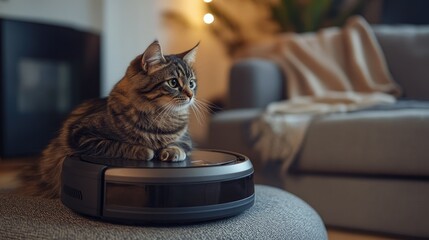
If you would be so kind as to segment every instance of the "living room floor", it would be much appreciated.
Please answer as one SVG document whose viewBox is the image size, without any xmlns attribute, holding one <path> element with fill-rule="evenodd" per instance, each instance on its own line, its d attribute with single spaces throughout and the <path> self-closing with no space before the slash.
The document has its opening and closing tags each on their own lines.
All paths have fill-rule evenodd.
<svg viewBox="0 0 429 240">
<path fill-rule="evenodd" d="M 34 158 L 26 158 L 24 159 L 20 159 L 8 160 L 0 159 L 0 190 L 11 189 L 17 186 L 18 184 L 17 178 L 19 171 L 24 165 L 28 164 L 32 161 L 34 161 Z M 330 228 L 328 226 L 328 236 L 330 240 L 384 240 L 397 239 L 375 234 L 362 232 L 350 231 L 340 229 Z"/>
</svg>

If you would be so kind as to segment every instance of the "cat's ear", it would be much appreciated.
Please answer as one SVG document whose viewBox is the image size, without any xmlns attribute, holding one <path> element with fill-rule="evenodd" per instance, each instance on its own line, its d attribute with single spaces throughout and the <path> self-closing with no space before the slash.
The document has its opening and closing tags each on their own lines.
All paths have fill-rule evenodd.
<svg viewBox="0 0 429 240">
<path fill-rule="evenodd" d="M 156 40 L 151 44 L 150 44 L 143 54 L 142 56 L 141 63 L 142 69 L 146 72 L 148 72 L 150 67 L 156 64 L 166 62 L 166 61 L 163 55 L 161 47 L 158 41 Z"/>
<path fill-rule="evenodd" d="M 191 66 L 193 65 L 195 61 L 198 48 L 198 47 L 200 43 L 199 41 L 194 47 L 189 50 L 179 54 L 177 54 L 177 56 L 184 60 L 187 64 Z"/>
</svg>

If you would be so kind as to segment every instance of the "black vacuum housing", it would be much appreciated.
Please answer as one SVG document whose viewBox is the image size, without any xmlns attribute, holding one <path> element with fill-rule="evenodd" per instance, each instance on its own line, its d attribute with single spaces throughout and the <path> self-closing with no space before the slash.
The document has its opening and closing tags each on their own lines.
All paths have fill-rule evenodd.
<svg viewBox="0 0 429 240">
<path fill-rule="evenodd" d="M 116 159 L 102 159 L 85 156 L 65 158 L 62 170 L 62 183 L 61 200 L 65 206 L 79 213 L 107 220 L 128 223 L 187 223 L 204 221 L 228 217 L 236 215 L 253 206 L 254 198 L 253 168 L 249 159 L 241 154 L 216 150 L 195 150 L 187 160 L 181 162 L 143 161 Z"/>
</svg>

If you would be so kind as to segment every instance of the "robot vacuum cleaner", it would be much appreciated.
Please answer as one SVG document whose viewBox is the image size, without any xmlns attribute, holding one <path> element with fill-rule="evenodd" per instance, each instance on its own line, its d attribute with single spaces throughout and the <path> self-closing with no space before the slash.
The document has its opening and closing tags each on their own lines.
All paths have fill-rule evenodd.
<svg viewBox="0 0 429 240">
<path fill-rule="evenodd" d="M 62 170 L 62 183 L 61 200 L 64 205 L 78 213 L 110 221 L 136 224 L 137 223 L 188 223 L 212 220 L 236 215 L 253 206 L 254 198 L 253 168 L 249 159 L 243 155 L 231 152 L 212 150 L 195 150 L 187 160 L 181 162 L 143 161 L 116 159 L 103 159 L 84 156 L 74 156 L 65 159 Z"/>
</svg>

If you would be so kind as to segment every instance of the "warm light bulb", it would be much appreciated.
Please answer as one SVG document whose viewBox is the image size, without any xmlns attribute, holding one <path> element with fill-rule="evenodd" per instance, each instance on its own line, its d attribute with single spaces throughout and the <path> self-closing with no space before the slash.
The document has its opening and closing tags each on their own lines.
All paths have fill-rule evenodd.
<svg viewBox="0 0 429 240">
<path fill-rule="evenodd" d="M 204 0 L 204 2 L 208 3 L 212 2 L 212 0 Z"/>
<path fill-rule="evenodd" d="M 203 19 L 206 24 L 210 24 L 214 22 L 214 16 L 210 13 L 208 13 L 204 15 Z"/>
</svg>

